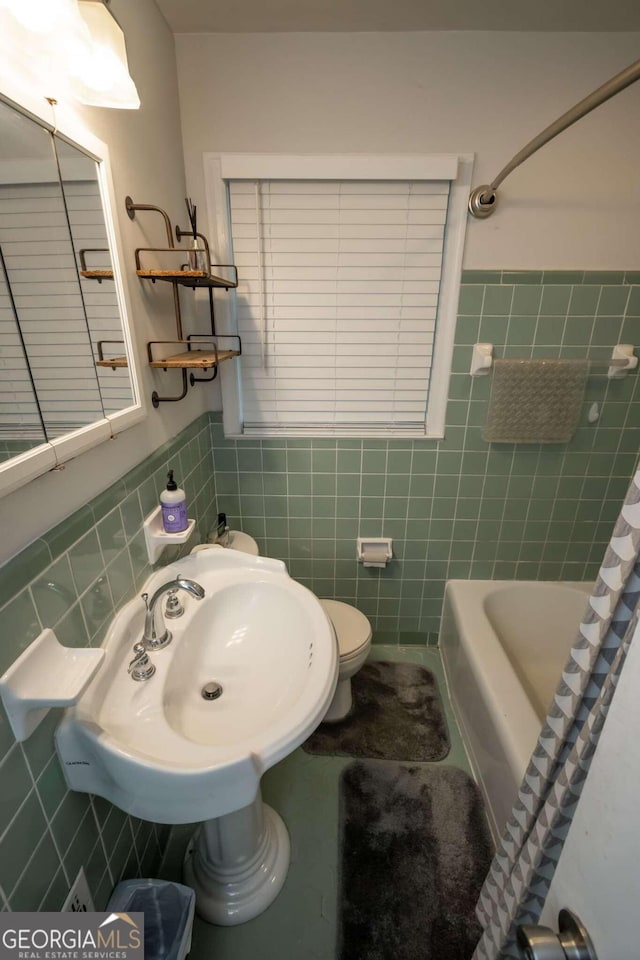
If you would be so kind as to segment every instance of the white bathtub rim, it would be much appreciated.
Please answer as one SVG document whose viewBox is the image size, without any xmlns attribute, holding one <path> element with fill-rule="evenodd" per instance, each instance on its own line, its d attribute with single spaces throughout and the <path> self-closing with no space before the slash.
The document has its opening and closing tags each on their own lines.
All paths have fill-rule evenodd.
<svg viewBox="0 0 640 960">
<path fill-rule="evenodd" d="M 494 640 L 495 631 L 485 612 L 483 602 L 488 590 L 487 581 L 459 581 L 448 581 L 445 588 L 459 629 L 466 656 L 470 663 L 477 683 L 481 690 L 486 708 L 495 724 L 503 733 L 505 750 L 510 768 L 515 771 L 526 769 L 532 752 L 522 743 L 531 741 L 533 732 L 539 732 L 541 723 L 502 646 Z M 502 678 L 499 702 L 495 695 L 495 674 L 500 674 Z M 511 581 L 492 581 L 491 591 L 500 587 L 505 583 L 511 585 Z M 476 635 L 479 641 L 473 644 L 464 643 L 464 638 Z M 485 657 L 487 641 L 492 644 L 491 658 Z"/>
<path fill-rule="evenodd" d="M 538 735 L 544 722 L 532 706 L 528 695 L 501 644 L 498 641 L 494 655 L 498 663 L 492 664 L 482 657 L 482 643 L 464 647 L 472 664 L 480 687 L 487 697 L 486 704 L 493 717 L 505 732 L 505 745 L 513 770 L 526 770 Z M 449 595 L 459 621 L 467 631 L 466 637 L 482 631 L 486 642 L 487 631 L 493 639 L 497 634 L 485 611 L 484 600 L 489 592 L 525 585 L 533 590 L 545 590 L 550 587 L 577 590 L 589 592 L 591 585 L 579 582 L 495 580 L 451 580 L 446 583 L 445 593 Z M 491 667 L 497 666 L 508 680 L 501 690 L 502 703 L 498 704 L 494 696 Z M 527 730 L 531 741 L 531 750 L 524 747 L 519 736 L 515 736 L 516 725 Z M 459 594 L 461 590 L 464 599 L 476 601 L 474 606 L 465 607 Z"/>
<path fill-rule="evenodd" d="M 492 638 L 496 636 L 496 632 L 485 610 L 484 601 L 488 594 L 517 585 L 531 587 L 532 591 L 551 587 L 575 590 L 584 593 L 590 592 L 591 584 L 565 581 L 526 581 L 448 580 L 445 587 L 445 599 L 449 597 L 458 620 L 467 630 L 466 637 L 482 631 L 482 639 L 486 639 L 488 633 Z M 519 707 L 522 700 L 526 701 L 536 728 L 540 729 L 544 721 L 530 704 L 529 696 L 519 679 L 502 645 L 498 642 L 495 653 L 500 669 L 504 668 L 506 674 L 513 678 L 513 685 L 508 688 L 507 712 L 498 711 L 495 715 L 507 718 L 508 709 L 513 710 L 515 703 Z M 484 693 L 492 693 L 494 688 L 491 683 L 492 675 L 489 663 L 481 657 L 482 649 L 482 642 L 464 647 L 477 670 L 476 674 Z M 474 605 L 468 607 L 463 604 L 462 599 L 475 601 Z M 576 622 L 576 637 L 580 625 Z M 458 596 L 461 591 L 464 597 Z"/>
<path fill-rule="evenodd" d="M 497 636 L 484 608 L 484 600 L 488 593 L 524 585 L 536 590 L 554 587 L 590 592 L 591 584 L 581 582 L 490 580 L 451 580 L 446 582 L 443 617 L 449 603 L 456 625 L 457 642 L 462 646 L 492 723 L 500 733 L 500 740 L 507 764 L 518 787 L 527 768 L 543 723 L 530 702 L 529 698 Z M 485 785 L 482 765 L 476 755 L 473 746 L 474 737 L 464 719 L 464 710 L 459 706 L 452 675 L 455 665 L 449 661 L 453 652 L 444 631 L 441 630 L 441 651 L 447 688 L 456 719 L 461 729 L 472 770 L 484 794 L 490 823 L 495 840 L 501 833 L 496 823 L 492 803 Z M 500 702 L 495 697 L 495 676 L 501 677 Z M 478 641 L 470 644 L 463 638 L 475 637 Z M 490 657 L 485 656 L 488 643 L 490 647 Z"/>
<path fill-rule="evenodd" d="M 497 641 L 494 630 L 484 612 L 482 603 L 488 588 L 488 581 L 453 580 L 446 583 L 443 613 L 449 603 L 455 622 L 456 642 L 462 647 L 492 725 L 499 730 L 501 747 L 515 787 L 519 786 L 531 754 L 522 745 L 522 727 L 539 729 L 539 723 L 505 653 Z M 475 732 L 468 726 L 465 710 L 460 703 L 456 692 L 457 684 L 454 678 L 456 649 L 441 629 L 441 653 L 449 697 L 457 722 L 462 734 L 471 769 L 483 795 L 486 813 L 494 841 L 497 846 L 504 825 L 497 822 L 494 799 L 486 781 L 485 766 L 474 748 Z M 520 739 L 514 735 L 513 730 L 506 722 L 506 715 L 496 699 L 494 674 L 501 672 L 508 679 L 509 689 L 501 684 L 501 698 L 507 696 L 513 713 L 515 704 L 520 717 Z M 484 643 L 470 645 L 465 639 L 478 633 L 481 628 L 484 632 Z M 482 659 L 487 640 L 486 631 L 491 633 L 491 662 Z"/>
</svg>

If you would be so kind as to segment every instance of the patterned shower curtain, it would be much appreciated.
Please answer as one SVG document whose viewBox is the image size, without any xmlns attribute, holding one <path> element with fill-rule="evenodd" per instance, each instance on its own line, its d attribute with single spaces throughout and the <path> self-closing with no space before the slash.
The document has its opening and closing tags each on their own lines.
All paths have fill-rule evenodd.
<svg viewBox="0 0 640 960">
<path fill-rule="evenodd" d="M 500 958 L 522 958 L 516 943 L 516 926 L 538 922 L 572 819 L 638 619 L 640 595 L 640 468 L 632 480 L 575 642 L 535 748 L 475 910 L 485 931 L 474 953 L 473 960 L 496 960 Z"/>
</svg>

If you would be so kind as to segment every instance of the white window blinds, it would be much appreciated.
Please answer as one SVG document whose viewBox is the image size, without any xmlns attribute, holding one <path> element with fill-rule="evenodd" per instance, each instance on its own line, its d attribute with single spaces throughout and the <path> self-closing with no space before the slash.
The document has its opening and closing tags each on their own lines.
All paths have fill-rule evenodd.
<svg viewBox="0 0 640 960">
<path fill-rule="evenodd" d="M 237 294 L 237 324 L 242 337 L 241 380 L 243 432 L 342 433 L 424 431 L 431 370 L 450 181 L 294 180 L 229 180 L 228 184 L 233 254 L 241 278 Z"/>
</svg>

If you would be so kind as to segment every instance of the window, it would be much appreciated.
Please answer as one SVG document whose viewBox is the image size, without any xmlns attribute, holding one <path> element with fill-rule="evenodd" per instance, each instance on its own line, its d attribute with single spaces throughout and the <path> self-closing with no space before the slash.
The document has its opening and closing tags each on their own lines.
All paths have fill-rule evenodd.
<svg viewBox="0 0 640 960">
<path fill-rule="evenodd" d="M 461 165 L 456 158 L 276 158 L 218 157 L 218 205 L 227 207 L 228 254 L 238 267 L 240 281 L 228 330 L 237 329 L 242 339 L 242 355 L 233 372 L 221 370 L 226 432 L 245 435 L 396 436 L 442 436 L 459 279 L 465 217 L 457 207 L 465 200 L 470 162 Z M 466 172 L 464 189 L 460 190 L 459 166 Z"/>
</svg>

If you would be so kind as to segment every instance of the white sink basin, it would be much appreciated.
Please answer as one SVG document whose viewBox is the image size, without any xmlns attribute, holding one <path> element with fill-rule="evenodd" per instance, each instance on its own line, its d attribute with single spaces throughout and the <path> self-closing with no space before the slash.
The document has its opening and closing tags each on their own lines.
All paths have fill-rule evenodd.
<svg viewBox="0 0 640 960">
<path fill-rule="evenodd" d="M 138 597 L 117 615 L 105 639 L 105 662 L 75 707 L 68 710 L 57 734 L 57 747 L 70 788 L 101 795 L 132 815 L 152 821 L 177 824 L 219 818 L 254 802 L 262 773 L 301 744 L 321 720 L 334 694 L 339 656 L 332 627 L 315 595 L 289 577 L 284 563 L 215 547 L 192 555 L 155 573 L 146 586 L 148 593 L 177 576 L 193 579 L 206 590 L 201 601 L 179 592 L 186 611 L 180 619 L 166 620 L 174 638 L 168 647 L 148 654 L 157 671 L 149 680 L 135 682 L 127 672 L 134 642 L 141 640 L 145 607 Z M 212 680 L 222 685 L 223 693 L 217 700 L 204 700 L 201 689 Z"/>
<path fill-rule="evenodd" d="M 257 582 L 235 582 L 220 588 L 210 603 L 196 603 L 189 631 L 176 650 L 164 689 L 164 715 L 175 733 L 194 743 L 231 750 L 268 731 L 269 746 L 265 741 L 263 749 L 283 755 L 281 744 L 284 737 L 289 745 L 291 730 L 308 721 L 309 697 L 315 698 L 314 683 L 323 669 L 321 656 L 310 637 L 314 629 L 307 601 L 310 595 L 300 592 L 299 585 L 287 578 L 281 582 L 274 578 Z M 201 697 L 201 687 L 212 678 L 223 684 L 223 694 L 214 705 Z M 324 698 L 325 684 L 319 684 L 318 691 Z M 320 629 L 325 632 L 325 624 L 318 617 Z"/>
</svg>

